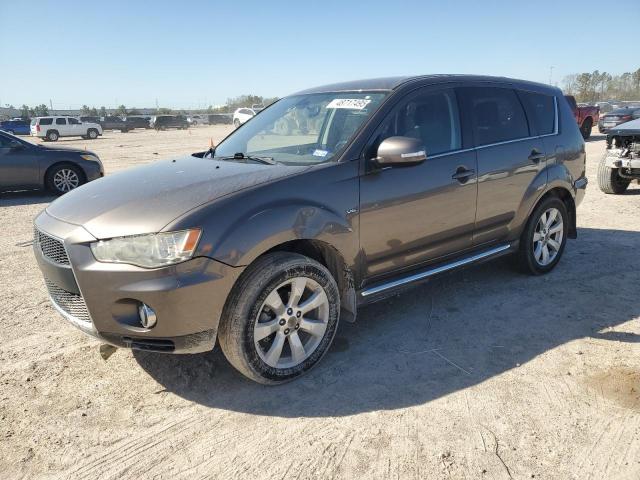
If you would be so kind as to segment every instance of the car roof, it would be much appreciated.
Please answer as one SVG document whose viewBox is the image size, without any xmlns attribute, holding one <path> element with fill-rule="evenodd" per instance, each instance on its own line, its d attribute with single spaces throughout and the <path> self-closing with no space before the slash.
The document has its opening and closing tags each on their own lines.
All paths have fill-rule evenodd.
<svg viewBox="0 0 640 480">
<path fill-rule="evenodd" d="M 370 91 L 390 91 L 398 89 L 404 85 L 417 83 L 424 84 L 432 84 L 456 82 L 499 82 L 503 83 L 516 84 L 522 87 L 532 87 L 536 89 L 552 90 L 557 93 L 557 88 L 546 84 L 504 77 L 499 77 L 479 75 L 453 74 L 432 74 L 432 75 L 387 77 L 350 81 L 332 84 L 311 88 L 294 93 L 297 94 L 305 94 L 329 92 L 350 91 L 357 91 L 361 90 Z"/>
</svg>

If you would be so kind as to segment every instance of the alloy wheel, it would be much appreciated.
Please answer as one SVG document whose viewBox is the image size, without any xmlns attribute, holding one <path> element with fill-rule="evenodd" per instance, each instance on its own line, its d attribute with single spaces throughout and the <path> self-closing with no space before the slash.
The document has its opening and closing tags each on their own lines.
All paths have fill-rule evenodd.
<svg viewBox="0 0 640 480">
<path fill-rule="evenodd" d="M 538 221 L 534 232 L 533 241 L 533 251 L 536 262 L 541 266 L 546 266 L 552 263 L 556 258 L 562 245 L 564 230 L 563 220 L 562 215 L 558 209 L 554 208 L 550 208 L 543 212 Z"/>
<path fill-rule="evenodd" d="M 275 368 L 291 368 L 300 364 L 311 356 L 321 342 L 327 329 L 330 311 L 328 297 L 320 284 L 311 278 L 303 277 L 294 277 L 279 285 L 269 293 L 261 307 L 254 325 L 254 344 L 260 358 L 269 366 Z"/>
<path fill-rule="evenodd" d="M 80 180 L 78 174 L 74 171 L 70 169 L 62 168 L 56 172 L 53 178 L 53 183 L 56 189 L 61 192 L 67 192 L 72 190 L 79 186 Z"/>
</svg>

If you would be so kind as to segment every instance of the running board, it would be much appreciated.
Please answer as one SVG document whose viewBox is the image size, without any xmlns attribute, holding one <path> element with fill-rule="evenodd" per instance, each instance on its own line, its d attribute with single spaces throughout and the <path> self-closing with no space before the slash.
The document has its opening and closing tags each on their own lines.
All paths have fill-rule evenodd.
<svg viewBox="0 0 640 480">
<path fill-rule="evenodd" d="M 505 252 L 511 248 L 511 244 L 505 244 L 477 254 L 446 264 L 415 274 L 393 281 L 365 289 L 360 294 L 362 297 L 366 297 L 422 280 L 435 275 L 452 270 Z"/>
</svg>

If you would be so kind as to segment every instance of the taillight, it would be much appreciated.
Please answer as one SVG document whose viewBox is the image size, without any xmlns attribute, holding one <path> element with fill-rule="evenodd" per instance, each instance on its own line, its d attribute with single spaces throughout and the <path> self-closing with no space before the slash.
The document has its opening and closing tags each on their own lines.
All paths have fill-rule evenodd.
<svg viewBox="0 0 640 480">
<path fill-rule="evenodd" d="M 630 115 L 625 115 L 621 117 L 620 118 L 620 119 L 625 121 L 628 120 L 629 120 L 633 117 Z"/>
</svg>

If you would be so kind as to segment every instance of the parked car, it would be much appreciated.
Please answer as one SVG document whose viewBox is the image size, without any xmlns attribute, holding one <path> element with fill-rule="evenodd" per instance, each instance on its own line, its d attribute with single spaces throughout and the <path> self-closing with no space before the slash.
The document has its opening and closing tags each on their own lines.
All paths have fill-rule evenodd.
<svg viewBox="0 0 640 480">
<path fill-rule="evenodd" d="M 0 191 L 32 189 L 46 189 L 56 194 L 62 194 L 74 189 L 83 184 L 99 178 L 104 175 L 103 165 L 96 154 L 85 150 L 64 148 L 56 148 L 33 144 L 10 134 L 0 132 Z"/>
<path fill-rule="evenodd" d="M 32 119 L 30 129 L 31 136 L 35 136 L 40 138 L 45 141 L 56 141 L 61 137 L 66 137 L 79 136 L 85 139 L 95 139 L 102 135 L 103 131 L 99 124 L 87 122 L 82 122 L 76 118 L 63 116 L 48 116 L 46 117 L 37 117 Z"/>
<path fill-rule="evenodd" d="M 125 133 L 132 129 L 131 125 L 121 118 L 116 116 L 106 116 L 100 118 L 100 124 L 103 130 L 118 130 Z"/>
<path fill-rule="evenodd" d="M 631 181 L 636 180 L 640 181 L 640 118 L 609 128 L 606 141 L 607 148 L 606 153 L 600 161 L 598 171 L 598 184 L 601 191 L 608 194 L 621 194 L 626 191 Z"/>
<path fill-rule="evenodd" d="M 576 209 L 585 194 L 585 144 L 560 89 L 536 83 L 494 77 L 439 75 L 357 81 L 312 89 L 283 98 L 208 151 L 132 169 L 90 184 L 53 202 L 35 220 L 37 239 L 34 250 L 54 305 L 77 328 L 115 346 L 162 352 L 191 353 L 212 350 L 217 340 L 231 364 L 250 379 L 273 385 L 296 378 L 317 364 L 330 347 L 340 320 L 355 321 L 358 306 L 383 298 L 440 273 L 512 253 L 521 270 L 536 275 L 549 273 L 559 262 L 568 238 L 576 238 Z M 284 143 L 275 126 L 285 118 L 307 127 L 293 130 Z M 67 254 L 52 260 L 49 245 Z"/>
<path fill-rule="evenodd" d="M 255 113 L 257 113 L 265 108 L 263 104 L 253 104 L 251 108 Z"/>
<path fill-rule="evenodd" d="M 233 123 L 236 128 L 240 126 L 245 123 L 256 115 L 256 111 L 250 108 L 238 108 L 233 115 Z"/>
<path fill-rule="evenodd" d="M 612 103 L 606 102 L 598 102 L 594 105 L 599 108 L 599 112 L 602 113 L 607 113 L 614 109 L 613 108 L 611 104 Z"/>
<path fill-rule="evenodd" d="M 185 129 L 189 128 L 189 124 L 185 116 L 181 115 L 159 115 L 154 117 L 153 117 L 150 123 L 151 128 L 155 128 L 157 130 L 164 130 L 170 128 Z"/>
<path fill-rule="evenodd" d="M 579 126 L 582 135 L 585 140 L 589 138 L 591 134 L 592 128 L 594 125 L 598 124 L 599 118 L 599 108 L 596 106 L 578 106 L 574 97 L 570 95 L 564 95 L 574 115 L 576 121 Z"/>
<path fill-rule="evenodd" d="M 187 120 L 190 125 L 191 126 L 208 124 L 208 116 L 206 115 L 192 115 L 188 117 L 187 116 Z"/>
<path fill-rule="evenodd" d="M 144 117 L 134 116 L 128 116 L 124 119 L 127 125 L 130 130 L 132 129 L 141 128 L 147 129 L 151 128 L 150 125 L 149 119 Z"/>
<path fill-rule="evenodd" d="M 611 111 L 601 117 L 598 123 L 598 129 L 600 133 L 606 133 L 613 128 L 626 122 L 640 118 L 640 107 L 623 107 Z"/>
<path fill-rule="evenodd" d="M 100 124 L 100 117 L 96 116 L 80 116 L 79 119 L 81 122 L 86 123 L 93 123 Z"/>
<path fill-rule="evenodd" d="M 30 135 L 30 124 L 22 119 L 18 120 L 0 121 L 0 130 L 7 132 L 14 135 Z"/>
<path fill-rule="evenodd" d="M 233 122 L 233 115 L 231 114 L 208 114 L 207 116 L 208 122 L 210 125 L 219 124 L 232 124 Z"/>
</svg>

